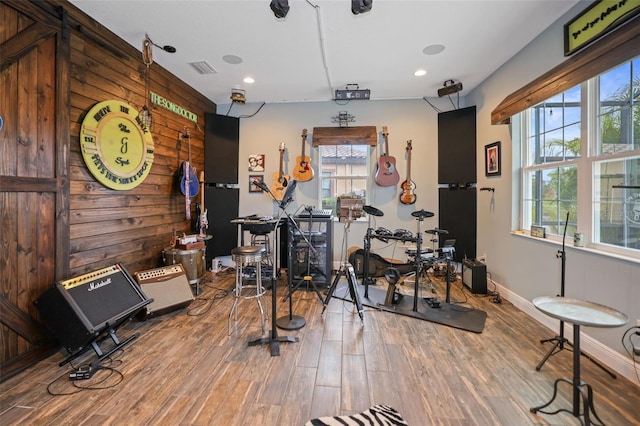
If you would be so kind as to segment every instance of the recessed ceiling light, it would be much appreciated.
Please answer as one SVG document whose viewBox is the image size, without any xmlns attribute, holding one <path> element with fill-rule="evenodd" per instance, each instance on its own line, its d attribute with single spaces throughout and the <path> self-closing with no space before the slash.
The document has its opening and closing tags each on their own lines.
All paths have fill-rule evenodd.
<svg viewBox="0 0 640 426">
<path fill-rule="evenodd" d="M 414 72 L 414 75 L 418 77 L 423 76 L 427 74 L 426 70 L 422 69 L 419 69 Z"/>
<path fill-rule="evenodd" d="M 434 44 L 428 46 L 423 49 L 423 53 L 426 55 L 435 55 L 440 53 L 445 50 L 445 46 L 440 44 Z"/>
<path fill-rule="evenodd" d="M 224 55 L 222 59 L 226 62 L 230 64 L 239 64 L 243 62 L 243 60 L 241 57 L 234 55 Z"/>
<path fill-rule="evenodd" d="M 243 80 L 245 83 L 250 84 L 254 83 L 256 81 L 253 78 L 249 77 L 245 77 Z"/>
</svg>

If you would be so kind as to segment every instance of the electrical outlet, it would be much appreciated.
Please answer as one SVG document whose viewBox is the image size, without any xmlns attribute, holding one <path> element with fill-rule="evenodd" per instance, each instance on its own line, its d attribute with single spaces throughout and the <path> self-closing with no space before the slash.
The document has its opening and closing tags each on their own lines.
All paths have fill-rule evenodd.
<svg viewBox="0 0 640 426">
<path fill-rule="evenodd" d="M 477 261 L 479 261 L 485 264 L 487 263 L 487 258 L 486 253 L 481 254 L 483 255 L 477 257 Z"/>
</svg>

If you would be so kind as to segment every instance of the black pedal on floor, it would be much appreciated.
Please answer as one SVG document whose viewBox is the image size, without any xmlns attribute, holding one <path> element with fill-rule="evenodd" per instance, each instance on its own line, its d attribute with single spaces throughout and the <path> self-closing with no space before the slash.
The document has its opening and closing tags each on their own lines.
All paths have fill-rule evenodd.
<svg viewBox="0 0 640 426">
<path fill-rule="evenodd" d="M 95 369 L 90 366 L 85 366 L 87 367 L 80 367 L 74 371 L 72 371 L 69 375 L 69 379 L 73 381 L 80 380 L 86 380 L 91 378 L 95 372 Z"/>
<path fill-rule="evenodd" d="M 441 304 L 437 297 L 426 297 L 428 298 L 424 298 L 424 299 L 429 307 L 434 308 L 440 308 L 441 306 Z"/>
</svg>

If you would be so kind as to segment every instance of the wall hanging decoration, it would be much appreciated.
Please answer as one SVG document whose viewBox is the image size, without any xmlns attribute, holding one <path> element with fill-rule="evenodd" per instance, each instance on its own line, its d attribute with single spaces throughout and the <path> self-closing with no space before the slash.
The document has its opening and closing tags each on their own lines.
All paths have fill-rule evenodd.
<svg viewBox="0 0 640 426">
<path fill-rule="evenodd" d="M 498 141 L 485 146 L 485 174 L 487 177 L 494 176 L 501 176 L 501 142 Z"/>
<path fill-rule="evenodd" d="M 98 181 L 109 188 L 119 190 L 128 190 L 136 187 L 141 184 L 150 172 L 154 156 L 154 145 L 152 136 L 148 128 L 143 124 L 139 115 L 135 108 L 119 100 L 107 100 L 94 105 L 89 111 L 83 120 L 80 134 L 80 142 L 83 158 L 89 170 Z"/>
<path fill-rule="evenodd" d="M 262 192 L 262 189 L 255 184 L 259 182 L 264 182 L 264 176 L 262 175 L 250 175 L 249 178 L 249 192 L 256 193 Z"/>
</svg>

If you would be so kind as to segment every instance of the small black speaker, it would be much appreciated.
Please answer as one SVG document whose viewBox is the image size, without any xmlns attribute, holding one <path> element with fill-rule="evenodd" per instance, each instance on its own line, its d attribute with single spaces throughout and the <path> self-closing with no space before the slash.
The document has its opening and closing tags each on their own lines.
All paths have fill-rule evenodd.
<svg viewBox="0 0 640 426">
<path fill-rule="evenodd" d="M 34 303 L 39 312 L 41 321 L 51 330 L 61 344 L 71 353 L 79 351 L 93 342 L 103 331 L 117 327 L 153 300 L 148 298 L 141 290 L 133 278 L 120 263 L 77 277 L 57 282 L 38 298 Z"/>
<path fill-rule="evenodd" d="M 463 279 L 463 284 L 471 290 L 475 294 L 487 294 L 487 289 L 486 266 L 484 263 L 477 261 L 468 259 L 464 259 L 462 263 L 463 271 L 462 277 Z"/>
</svg>

